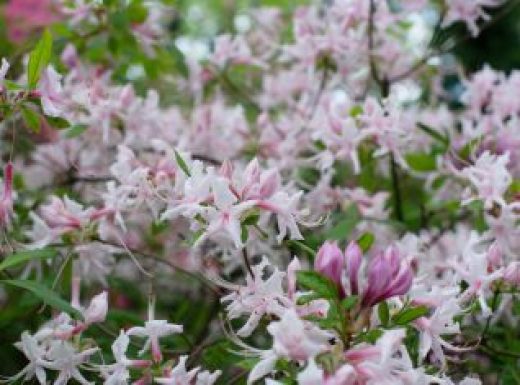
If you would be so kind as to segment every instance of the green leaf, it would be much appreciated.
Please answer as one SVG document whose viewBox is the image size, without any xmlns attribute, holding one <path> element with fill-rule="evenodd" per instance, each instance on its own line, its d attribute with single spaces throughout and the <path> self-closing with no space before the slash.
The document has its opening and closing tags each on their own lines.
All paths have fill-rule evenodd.
<svg viewBox="0 0 520 385">
<path fill-rule="evenodd" d="M 312 293 L 310 294 L 306 294 L 299 297 L 298 296 L 297 303 L 299 305 L 304 305 L 308 303 L 321 298 L 322 297 L 318 294 L 316 293 Z"/>
<path fill-rule="evenodd" d="M 419 152 L 414 153 L 409 153 L 405 155 L 406 161 L 410 168 L 416 171 L 422 172 L 435 171 L 437 166 L 436 163 L 436 159 L 435 155 Z"/>
<path fill-rule="evenodd" d="M 46 116 L 46 119 L 49 124 L 53 127 L 57 129 L 62 129 L 70 127 L 70 123 L 65 119 L 60 117 L 54 117 Z"/>
<path fill-rule="evenodd" d="M 40 118 L 38 113 L 31 109 L 27 107 L 23 106 L 21 110 L 22 117 L 27 127 L 32 131 L 36 133 L 40 132 Z"/>
<path fill-rule="evenodd" d="M 127 10 L 130 22 L 139 24 L 143 23 L 146 19 L 148 15 L 148 11 L 146 7 L 140 1 L 136 1 L 134 0 L 129 6 Z"/>
<path fill-rule="evenodd" d="M 83 317 L 81 313 L 58 295 L 58 294 L 48 288 L 42 284 L 34 281 L 26 280 L 2 280 L 1 282 L 8 285 L 24 289 L 29 291 L 45 303 L 54 308 L 65 312 L 78 318 L 82 319 Z"/>
<path fill-rule="evenodd" d="M 360 215 L 356 205 L 352 204 L 347 210 L 340 221 L 330 230 L 326 234 L 326 239 L 336 240 L 340 241 L 341 240 L 347 239 L 349 235 L 353 230 L 360 220 Z"/>
<path fill-rule="evenodd" d="M 353 295 L 346 298 L 341 301 L 341 306 L 344 310 L 348 311 L 352 309 L 358 302 L 358 296 L 354 295 Z"/>
<path fill-rule="evenodd" d="M 289 246 L 293 246 L 305 252 L 314 258 L 316 255 L 316 251 L 309 246 L 302 242 L 297 240 L 288 240 L 286 241 Z"/>
<path fill-rule="evenodd" d="M 205 231 L 206 230 L 202 228 L 198 230 L 197 230 L 193 235 L 192 239 L 188 242 L 189 246 L 191 247 L 201 238 Z"/>
<path fill-rule="evenodd" d="M 465 146 L 460 149 L 458 153 L 461 159 L 465 159 L 466 160 L 471 158 L 472 154 L 474 154 L 476 150 L 480 145 L 484 137 L 480 136 L 478 137 L 473 139 L 468 142 Z"/>
<path fill-rule="evenodd" d="M 390 319 L 390 314 L 388 305 L 385 300 L 379 304 L 378 309 L 378 315 L 382 325 L 386 327 L 387 327 Z"/>
<path fill-rule="evenodd" d="M 380 329 L 373 329 L 366 332 L 359 334 L 356 338 L 356 342 L 367 342 L 372 344 L 376 342 L 383 334 L 383 331 Z"/>
<path fill-rule="evenodd" d="M 354 105 L 349 112 L 349 115 L 352 117 L 356 117 L 362 114 L 363 112 L 363 107 L 360 105 Z"/>
<path fill-rule="evenodd" d="M 0 271 L 23 263 L 32 260 L 54 258 L 57 254 L 57 250 L 50 248 L 43 248 L 45 249 L 23 251 L 7 256 L 0 264 Z"/>
<path fill-rule="evenodd" d="M 41 38 L 34 49 L 30 54 L 27 69 L 27 76 L 28 86 L 30 89 L 34 89 L 38 83 L 42 72 L 47 65 L 50 61 L 51 56 L 52 52 L 52 36 L 50 32 L 46 29 L 43 33 Z"/>
<path fill-rule="evenodd" d="M 243 225 L 241 225 L 241 239 L 242 243 L 246 243 L 248 239 L 249 232 L 248 231 L 248 227 Z"/>
<path fill-rule="evenodd" d="M 337 298 L 338 294 L 336 286 L 330 279 L 314 271 L 297 271 L 297 280 L 300 285 L 304 288 L 315 292 L 323 298 Z"/>
<path fill-rule="evenodd" d="M 428 126 L 428 125 L 421 123 L 417 123 L 418 128 L 440 143 L 443 147 L 443 148 L 447 148 L 449 145 L 449 139 L 447 136 L 443 135 L 433 128 Z"/>
<path fill-rule="evenodd" d="M 251 225 L 256 225 L 260 217 L 260 213 L 258 209 L 254 209 L 252 210 L 247 212 L 244 218 L 243 220 L 242 218 L 241 224 L 246 226 Z"/>
<path fill-rule="evenodd" d="M 187 176 L 190 177 L 191 175 L 190 171 L 186 163 L 182 157 L 177 151 L 178 150 L 174 150 L 175 152 L 175 158 L 178 165 Z"/>
<path fill-rule="evenodd" d="M 366 253 L 371 247 L 375 240 L 375 236 L 371 233 L 370 232 L 366 232 L 360 236 L 356 242 L 363 252 Z"/>
<path fill-rule="evenodd" d="M 71 139 L 69 138 L 74 138 L 79 136 L 84 132 L 85 132 L 88 127 L 87 125 L 81 124 L 76 124 L 72 126 L 65 132 L 65 137 Z"/>
<path fill-rule="evenodd" d="M 4 84 L 5 88 L 9 91 L 19 91 L 25 89 L 22 86 L 10 80 L 6 79 L 4 79 Z"/>
<path fill-rule="evenodd" d="M 397 325 L 406 325 L 418 318 L 422 317 L 428 314 L 429 310 L 426 306 L 419 306 L 417 307 L 413 307 L 405 309 L 396 314 L 392 319 L 393 323 Z"/>
</svg>

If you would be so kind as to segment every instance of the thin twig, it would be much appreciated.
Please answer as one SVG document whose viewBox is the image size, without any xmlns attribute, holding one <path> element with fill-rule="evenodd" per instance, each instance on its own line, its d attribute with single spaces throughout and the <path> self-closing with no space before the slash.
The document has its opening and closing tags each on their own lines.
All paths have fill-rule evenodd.
<svg viewBox="0 0 520 385">
<path fill-rule="evenodd" d="M 368 46 L 369 64 L 370 68 L 371 76 L 376 83 L 383 89 L 382 85 L 375 60 L 374 53 L 375 42 L 374 39 L 375 35 L 374 20 L 376 9 L 374 0 L 370 0 L 369 8 L 368 29 L 367 34 L 368 32 Z"/>
<path fill-rule="evenodd" d="M 166 265 L 173 269 L 190 277 L 199 281 L 217 295 L 221 295 L 219 288 L 214 285 L 211 281 L 201 275 L 193 273 L 180 267 L 169 261 L 163 258 L 137 250 L 129 249 L 133 254 L 138 255 L 146 259 L 149 259 Z M 113 243 L 98 239 L 96 240 L 99 242 L 108 245 L 116 247 L 120 247 L 122 246 Z"/>
<path fill-rule="evenodd" d="M 245 266 L 247 270 L 251 277 L 251 278 L 255 279 L 255 277 L 251 266 L 246 248 L 244 247 L 242 250 L 242 255 Z"/>
<path fill-rule="evenodd" d="M 398 173 L 397 168 L 397 164 L 394 157 L 393 153 L 390 153 L 390 169 L 394 199 L 394 208 L 395 214 L 398 220 L 402 222 L 404 218 L 403 213 L 401 199 L 402 199 L 400 186 Z"/>
</svg>

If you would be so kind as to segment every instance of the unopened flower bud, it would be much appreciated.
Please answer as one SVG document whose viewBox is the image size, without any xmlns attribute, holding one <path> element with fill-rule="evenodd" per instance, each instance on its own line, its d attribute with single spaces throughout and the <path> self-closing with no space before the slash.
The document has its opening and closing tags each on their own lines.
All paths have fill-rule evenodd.
<svg viewBox="0 0 520 385">
<path fill-rule="evenodd" d="M 326 241 L 319 249 L 315 260 L 314 266 L 314 270 L 328 277 L 339 286 L 341 286 L 341 279 L 343 268 L 343 255 L 340 249 L 335 242 Z"/>
<path fill-rule="evenodd" d="M 104 291 L 93 298 L 90 303 L 89 307 L 85 310 L 84 314 L 85 322 L 86 324 L 90 324 L 99 322 L 103 322 L 105 320 L 108 309 L 107 291 Z"/>
<path fill-rule="evenodd" d="M 516 261 L 509 263 L 504 272 L 504 276 L 503 277 L 505 281 L 511 284 L 516 286 L 520 286 L 520 262 Z"/>
<path fill-rule="evenodd" d="M 345 257 L 347 269 L 348 278 L 350 283 L 351 294 L 357 295 L 359 290 L 358 279 L 358 273 L 361 265 L 362 259 L 362 250 L 355 241 L 350 242 L 345 251 Z"/>
</svg>

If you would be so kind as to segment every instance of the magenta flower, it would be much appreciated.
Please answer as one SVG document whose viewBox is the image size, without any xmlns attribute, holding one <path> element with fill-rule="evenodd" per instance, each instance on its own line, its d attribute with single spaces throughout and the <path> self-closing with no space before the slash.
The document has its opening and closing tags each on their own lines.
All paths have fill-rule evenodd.
<svg viewBox="0 0 520 385">
<path fill-rule="evenodd" d="M 15 43 L 19 43 L 24 41 L 34 32 L 57 21 L 60 17 L 57 11 L 54 9 L 52 0 L 10 0 L 6 6 L 4 12 L 7 24 L 9 40 Z"/>
<path fill-rule="evenodd" d="M 342 289 L 341 282 L 342 273 L 344 268 L 344 256 L 336 242 L 327 241 L 319 248 L 314 264 L 314 270 L 331 279 L 338 287 Z"/>
<path fill-rule="evenodd" d="M 345 251 L 345 257 L 348 277 L 350 284 L 351 294 L 357 295 L 359 290 L 358 277 L 359 271 L 361 266 L 362 258 L 362 250 L 355 241 L 350 242 Z"/>
<path fill-rule="evenodd" d="M 384 253 L 380 253 L 373 259 L 368 268 L 368 284 L 364 293 L 362 303 L 365 306 L 372 306 L 391 297 L 406 294 L 412 285 L 413 274 L 408 263 L 400 259 L 399 251 L 394 247 L 388 247 Z"/>
</svg>

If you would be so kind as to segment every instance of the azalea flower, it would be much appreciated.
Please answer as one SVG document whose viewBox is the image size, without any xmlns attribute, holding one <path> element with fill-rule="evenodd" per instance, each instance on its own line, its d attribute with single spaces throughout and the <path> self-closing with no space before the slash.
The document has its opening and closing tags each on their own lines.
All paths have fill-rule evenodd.
<svg viewBox="0 0 520 385">
<path fill-rule="evenodd" d="M 101 366 L 101 372 L 104 378 L 105 378 L 104 385 L 120 385 L 127 384 L 130 379 L 130 374 L 128 368 L 145 368 L 151 365 L 151 362 L 147 360 L 132 360 L 127 358 L 126 354 L 130 340 L 127 334 L 122 331 L 112 345 L 112 352 L 116 363 Z"/>
<path fill-rule="evenodd" d="M 126 334 L 130 336 L 146 337 L 146 340 L 144 345 L 138 354 L 143 355 L 147 350 L 151 350 L 153 360 L 157 363 L 162 361 L 162 355 L 159 342 L 159 339 L 168 335 L 182 333 L 183 329 L 182 325 L 171 324 L 166 320 L 154 320 L 153 302 L 149 304 L 149 319 L 145 323 L 144 327 L 133 327 L 128 330 Z"/>
<path fill-rule="evenodd" d="M 500 0 L 453 0 L 447 3 L 448 10 L 444 19 L 443 24 L 444 27 L 448 26 L 458 21 L 461 21 L 465 23 L 473 36 L 474 37 L 479 34 L 479 28 L 477 22 L 480 20 L 489 20 L 490 16 L 484 11 L 484 8 L 490 8 L 498 6 L 502 3 Z"/>
</svg>

